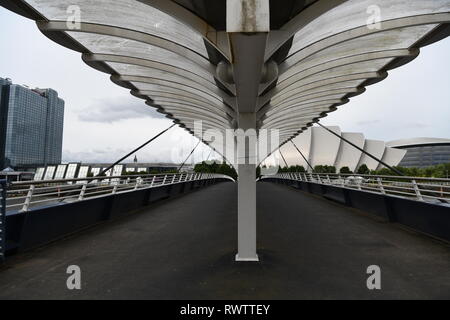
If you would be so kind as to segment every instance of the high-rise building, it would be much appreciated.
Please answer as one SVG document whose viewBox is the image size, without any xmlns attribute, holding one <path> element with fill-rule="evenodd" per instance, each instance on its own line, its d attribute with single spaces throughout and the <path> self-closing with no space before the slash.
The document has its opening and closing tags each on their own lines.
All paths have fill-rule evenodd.
<svg viewBox="0 0 450 320">
<path fill-rule="evenodd" d="M 10 79 L 0 78 L 0 170 L 6 167 L 21 168 L 33 167 L 60 163 L 62 155 L 64 112 L 64 101 L 58 97 L 57 92 L 51 89 L 33 89 L 12 83 Z"/>
</svg>

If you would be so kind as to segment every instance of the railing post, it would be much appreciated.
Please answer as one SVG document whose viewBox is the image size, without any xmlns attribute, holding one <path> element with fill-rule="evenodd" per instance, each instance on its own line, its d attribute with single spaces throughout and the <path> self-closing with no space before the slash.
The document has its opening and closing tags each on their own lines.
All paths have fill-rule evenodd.
<svg viewBox="0 0 450 320">
<path fill-rule="evenodd" d="M 328 182 L 328 184 L 332 185 L 331 184 L 331 180 L 328 174 L 326 175 Z"/>
<path fill-rule="evenodd" d="M 87 183 L 84 183 L 80 192 L 79 196 L 78 201 L 82 201 L 84 198 L 87 186 Z"/>
<path fill-rule="evenodd" d="M 135 185 L 134 190 L 137 190 L 141 184 L 142 182 L 142 180 L 139 176 L 138 178 L 137 176 Z"/>
<path fill-rule="evenodd" d="M 171 184 L 174 184 L 176 176 L 175 173 L 172 178 Z"/>
<path fill-rule="evenodd" d="M 6 244 L 6 181 L 0 181 L 0 262 L 3 262 L 5 260 Z"/>
<path fill-rule="evenodd" d="M 316 175 L 316 176 L 319 183 L 322 184 L 322 181 L 319 174 Z"/>
<path fill-rule="evenodd" d="M 34 185 L 30 185 L 30 188 L 28 192 L 23 206 L 21 211 L 26 212 L 27 212 L 31 203 L 32 198 L 35 188 L 35 186 Z"/>
<path fill-rule="evenodd" d="M 416 181 L 417 180 L 412 180 L 412 182 L 416 196 L 419 201 L 424 201 L 423 196 L 421 194 L 420 189 Z"/>
<path fill-rule="evenodd" d="M 379 189 L 380 187 L 380 191 L 382 194 L 386 194 L 382 181 L 382 179 L 381 178 L 377 178 Z"/>
<path fill-rule="evenodd" d="M 340 182 L 341 186 L 344 186 L 345 185 L 344 181 L 346 180 L 342 179 L 342 176 L 340 175 L 338 175 L 338 181 Z"/>
<path fill-rule="evenodd" d="M 113 187 L 112 194 L 116 194 L 117 192 L 117 190 L 118 186 L 116 185 Z"/>
<path fill-rule="evenodd" d="M 156 176 L 153 176 L 152 179 L 150 186 L 151 187 L 153 187 L 155 180 Z"/>
</svg>

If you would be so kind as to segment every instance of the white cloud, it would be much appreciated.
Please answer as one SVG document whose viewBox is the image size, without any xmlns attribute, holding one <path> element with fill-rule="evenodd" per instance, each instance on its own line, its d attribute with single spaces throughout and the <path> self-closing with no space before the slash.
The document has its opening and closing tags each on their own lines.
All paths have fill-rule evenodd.
<svg viewBox="0 0 450 320">
<path fill-rule="evenodd" d="M 143 100 L 135 98 L 131 96 L 123 96 L 125 97 L 113 98 L 106 98 L 96 101 L 87 108 L 77 111 L 79 121 L 90 122 L 100 122 L 111 123 L 131 119 L 154 118 L 163 118 L 166 116 L 157 112 L 156 109 L 145 104 Z"/>
</svg>

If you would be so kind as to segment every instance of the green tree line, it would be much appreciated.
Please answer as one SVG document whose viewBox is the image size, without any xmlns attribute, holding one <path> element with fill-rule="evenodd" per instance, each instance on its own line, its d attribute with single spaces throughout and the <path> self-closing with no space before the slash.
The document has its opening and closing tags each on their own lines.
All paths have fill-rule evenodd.
<svg viewBox="0 0 450 320">
<path fill-rule="evenodd" d="M 231 166 L 227 164 L 224 162 L 223 163 L 211 162 L 211 163 L 203 161 L 204 162 L 199 163 L 194 166 L 194 171 L 197 173 L 212 173 L 223 174 L 231 177 L 235 179 L 237 179 L 237 173 L 235 169 Z"/>
<path fill-rule="evenodd" d="M 409 168 L 397 166 L 395 168 L 401 172 L 406 176 L 417 177 L 450 178 L 450 162 L 445 164 L 442 164 L 424 168 Z M 377 175 L 392 176 L 398 175 L 396 173 L 387 168 L 385 168 L 378 170 L 370 170 L 366 164 L 362 164 L 355 172 L 351 171 L 348 167 L 342 167 L 338 173 L 336 167 L 327 165 L 318 165 L 314 167 L 314 173 L 327 174 L 335 174 L 337 173 L 344 174 Z M 283 167 L 279 169 L 278 173 L 303 173 L 307 171 L 303 166 L 295 166 Z"/>
</svg>

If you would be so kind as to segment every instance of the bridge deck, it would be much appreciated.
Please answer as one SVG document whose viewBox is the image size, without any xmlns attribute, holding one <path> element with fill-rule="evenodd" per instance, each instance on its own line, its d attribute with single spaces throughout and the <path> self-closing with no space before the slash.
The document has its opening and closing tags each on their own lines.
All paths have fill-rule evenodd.
<svg viewBox="0 0 450 320">
<path fill-rule="evenodd" d="M 27 298 L 35 299 L 50 298 L 113 298 L 176 299 L 267 299 L 340 298 L 450 298 L 450 251 L 448 245 L 390 224 L 385 223 L 363 213 L 283 186 L 267 183 L 258 183 L 258 224 L 260 263 L 234 263 L 236 240 L 236 186 L 231 183 L 222 183 L 194 193 L 162 203 L 119 220 L 101 225 L 34 251 L 12 257 L 0 271 L 0 299 Z M 369 291 L 366 287 L 366 268 L 372 264 L 380 265 L 382 273 L 382 291 Z M 82 291 L 69 291 L 66 287 L 66 268 L 70 265 L 79 265 L 82 271 Z"/>
</svg>

